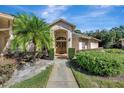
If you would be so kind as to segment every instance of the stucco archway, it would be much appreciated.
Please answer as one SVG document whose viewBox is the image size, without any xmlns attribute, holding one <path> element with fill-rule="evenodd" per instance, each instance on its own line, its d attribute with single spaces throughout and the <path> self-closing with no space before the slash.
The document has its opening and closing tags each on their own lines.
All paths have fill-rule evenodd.
<svg viewBox="0 0 124 93">
<path fill-rule="evenodd" d="M 68 36 L 68 32 L 67 31 L 62 29 L 57 29 L 59 30 L 54 31 L 55 41 L 55 50 L 57 54 L 62 54 L 67 53 L 67 44 Z"/>
</svg>

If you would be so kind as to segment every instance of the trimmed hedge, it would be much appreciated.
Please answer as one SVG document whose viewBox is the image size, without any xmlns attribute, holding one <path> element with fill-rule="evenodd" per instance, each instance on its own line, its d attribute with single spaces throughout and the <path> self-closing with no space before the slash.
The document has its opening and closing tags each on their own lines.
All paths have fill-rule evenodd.
<svg viewBox="0 0 124 93">
<path fill-rule="evenodd" d="M 76 60 L 79 65 L 84 69 L 91 73 L 98 75 L 105 76 L 114 76 L 120 73 L 120 69 L 119 71 L 121 64 L 116 58 L 113 57 L 115 56 L 109 53 L 97 52 L 81 52 L 77 54 L 76 57 L 77 60 Z"/>
<path fill-rule="evenodd" d="M 68 48 L 68 57 L 70 60 L 74 58 L 73 57 L 75 56 L 75 48 Z"/>
<path fill-rule="evenodd" d="M 105 52 L 110 53 L 115 53 L 120 54 L 124 54 L 124 50 L 120 49 L 105 49 L 104 48 Z"/>
<path fill-rule="evenodd" d="M 54 48 L 50 48 L 48 51 L 48 53 L 50 60 L 53 60 L 54 58 Z"/>
</svg>

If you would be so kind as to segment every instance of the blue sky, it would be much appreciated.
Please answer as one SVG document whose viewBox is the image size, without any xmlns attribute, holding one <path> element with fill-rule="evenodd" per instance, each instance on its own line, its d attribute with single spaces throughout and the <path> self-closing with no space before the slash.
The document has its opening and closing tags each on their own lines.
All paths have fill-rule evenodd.
<svg viewBox="0 0 124 93">
<path fill-rule="evenodd" d="M 70 22 L 76 25 L 77 27 L 77 29 L 79 29 L 83 32 L 87 30 L 90 31 L 88 30 L 105 29 L 109 29 L 116 26 L 124 25 L 124 6 L 97 6 L 93 5 L 91 6 L 85 5 L 75 6 L 77 5 L 69 6 L 46 6 L 40 5 L 28 6 L 11 6 L 13 5 L 4 6 L 0 5 L 0 12 L 8 13 L 12 14 L 16 14 L 22 12 L 33 13 L 38 16 L 38 17 L 43 18 L 49 23 L 50 23 L 59 18 L 61 18 L 65 19 Z"/>
</svg>

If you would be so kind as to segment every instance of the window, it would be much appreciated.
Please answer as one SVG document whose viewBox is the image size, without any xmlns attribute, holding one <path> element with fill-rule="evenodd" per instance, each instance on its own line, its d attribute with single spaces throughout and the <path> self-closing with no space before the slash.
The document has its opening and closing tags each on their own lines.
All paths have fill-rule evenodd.
<svg viewBox="0 0 124 93">
<path fill-rule="evenodd" d="M 66 40 L 66 38 L 64 37 L 57 37 L 56 40 Z"/>
<path fill-rule="evenodd" d="M 79 42 L 79 50 L 85 49 L 85 42 Z"/>
</svg>

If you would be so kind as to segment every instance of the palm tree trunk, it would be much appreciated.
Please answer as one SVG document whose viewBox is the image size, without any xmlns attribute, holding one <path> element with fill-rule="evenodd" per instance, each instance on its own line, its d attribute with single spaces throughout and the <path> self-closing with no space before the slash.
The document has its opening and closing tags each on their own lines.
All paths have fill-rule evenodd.
<svg viewBox="0 0 124 93">
<path fill-rule="evenodd" d="M 35 38 L 33 38 L 34 50 L 33 49 L 34 53 L 36 53 L 36 45 Z"/>
</svg>

